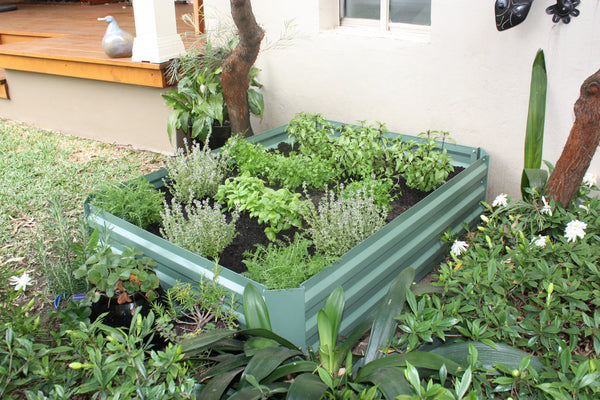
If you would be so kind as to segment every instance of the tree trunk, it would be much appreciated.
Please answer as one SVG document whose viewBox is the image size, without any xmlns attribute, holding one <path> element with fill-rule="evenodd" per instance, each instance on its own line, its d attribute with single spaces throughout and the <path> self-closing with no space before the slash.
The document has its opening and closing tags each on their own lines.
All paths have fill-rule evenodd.
<svg viewBox="0 0 600 400">
<path fill-rule="evenodd" d="M 264 31 L 257 23 L 253 13 L 250 0 L 230 0 L 232 16 L 238 30 L 239 42 L 231 54 L 227 56 L 222 65 L 223 71 L 221 75 L 224 96 L 228 110 L 233 134 L 243 134 L 247 137 L 253 134 L 250 122 L 250 116 L 247 93 L 249 86 L 249 72 L 257 58 L 260 48 L 260 44 L 264 36 Z"/>
<path fill-rule="evenodd" d="M 572 200 L 576 194 L 588 169 L 600 140 L 600 70 L 585 80 L 580 89 L 580 96 L 574 105 L 575 121 L 561 155 L 548 181 L 546 195 L 566 207 Z"/>
</svg>

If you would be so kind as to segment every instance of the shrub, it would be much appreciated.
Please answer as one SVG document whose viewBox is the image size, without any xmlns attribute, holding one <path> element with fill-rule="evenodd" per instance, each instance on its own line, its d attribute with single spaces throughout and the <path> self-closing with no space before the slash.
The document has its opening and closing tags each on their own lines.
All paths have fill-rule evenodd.
<svg viewBox="0 0 600 400">
<path fill-rule="evenodd" d="M 145 229 L 154 223 L 160 222 L 160 213 L 164 199 L 164 193 L 155 190 L 153 186 L 144 178 L 140 177 L 127 183 L 107 183 L 101 186 L 97 192 L 92 198 L 91 203 L 100 208 L 116 216 Z"/>
<path fill-rule="evenodd" d="M 225 178 L 229 169 L 229 156 L 227 152 L 213 153 L 207 148 L 201 148 L 199 144 L 195 144 L 189 154 L 180 149 L 177 155 L 167 163 L 167 168 L 170 180 L 167 185 L 176 200 L 188 204 L 193 202 L 193 200 L 201 200 L 215 195 L 219 186 Z"/>
<path fill-rule="evenodd" d="M 373 195 L 360 189 L 353 193 L 349 193 L 345 196 L 338 196 L 332 191 L 327 191 L 316 207 L 311 201 L 303 202 L 303 215 L 307 225 L 306 231 L 313 241 L 316 249 L 320 253 L 335 257 L 339 257 L 385 225 L 386 221 L 386 213 L 383 208 L 376 206 Z"/>
<path fill-rule="evenodd" d="M 163 222 L 162 234 L 170 241 L 184 248 L 208 258 L 217 259 L 220 253 L 232 242 L 236 235 L 236 223 L 239 217 L 238 211 L 234 211 L 228 223 L 226 216 L 221 210 L 221 206 L 216 202 L 212 207 L 208 200 L 194 201 L 185 207 L 173 200 L 170 207 L 165 203 L 164 210 L 161 214 Z"/>
</svg>

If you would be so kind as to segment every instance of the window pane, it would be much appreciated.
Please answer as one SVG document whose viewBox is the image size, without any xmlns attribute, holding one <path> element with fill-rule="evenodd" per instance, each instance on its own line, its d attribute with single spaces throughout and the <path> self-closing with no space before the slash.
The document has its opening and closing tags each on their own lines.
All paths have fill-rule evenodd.
<svg viewBox="0 0 600 400">
<path fill-rule="evenodd" d="M 425 25 L 431 25 L 431 0 L 390 0 L 390 22 Z"/>
<path fill-rule="evenodd" d="M 379 19 L 380 15 L 380 6 L 381 0 L 346 0 L 344 3 L 345 7 L 344 12 L 344 17 L 353 18 Z"/>
</svg>

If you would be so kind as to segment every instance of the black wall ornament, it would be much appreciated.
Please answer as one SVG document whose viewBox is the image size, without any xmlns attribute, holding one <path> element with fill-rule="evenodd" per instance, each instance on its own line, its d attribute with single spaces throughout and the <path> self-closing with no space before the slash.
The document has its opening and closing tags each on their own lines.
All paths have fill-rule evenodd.
<svg viewBox="0 0 600 400">
<path fill-rule="evenodd" d="M 557 0 L 556 4 L 546 8 L 546 13 L 552 15 L 553 22 L 558 23 L 560 20 L 566 24 L 570 23 L 571 17 L 577 17 L 581 12 L 575 8 L 580 4 L 580 0 Z"/>
<path fill-rule="evenodd" d="M 513 27 L 519 24 L 525 20 L 531 7 L 533 0 L 496 0 L 495 5 L 496 26 L 499 32 Z"/>
<path fill-rule="evenodd" d="M 534 0 L 495 0 L 495 7 L 496 26 L 499 32 L 513 27 L 523 22 L 527 16 Z M 580 4 L 580 0 L 556 0 L 556 4 L 546 8 L 546 13 L 552 15 L 553 22 L 557 23 L 561 21 L 566 24 L 570 23 L 571 17 L 576 17 L 581 13 L 577 8 Z"/>
</svg>

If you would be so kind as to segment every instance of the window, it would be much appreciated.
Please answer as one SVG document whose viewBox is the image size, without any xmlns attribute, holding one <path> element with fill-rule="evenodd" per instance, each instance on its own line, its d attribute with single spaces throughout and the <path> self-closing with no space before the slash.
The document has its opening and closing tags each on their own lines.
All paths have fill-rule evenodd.
<svg viewBox="0 0 600 400">
<path fill-rule="evenodd" d="M 431 25 L 431 0 L 340 0 L 341 19 L 343 25 L 354 25 L 373 26 L 378 25 L 384 30 L 389 30 L 396 24 Z"/>
</svg>

